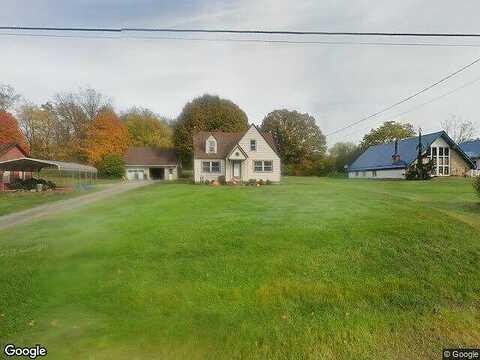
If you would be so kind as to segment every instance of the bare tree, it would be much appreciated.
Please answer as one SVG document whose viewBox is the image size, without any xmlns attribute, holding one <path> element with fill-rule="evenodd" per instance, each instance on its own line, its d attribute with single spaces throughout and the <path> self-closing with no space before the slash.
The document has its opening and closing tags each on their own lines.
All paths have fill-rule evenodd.
<svg viewBox="0 0 480 360">
<path fill-rule="evenodd" d="M 20 99 L 20 95 L 16 93 L 14 88 L 12 86 L 4 84 L 0 84 L 0 111 L 7 111 L 14 106 L 16 102 Z"/>
<path fill-rule="evenodd" d="M 476 130 L 473 123 L 470 121 L 466 121 L 461 118 L 456 116 L 452 114 L 448 119 L 442 121 L 441 125 L 444 131 L 458 144 L 465 142 L 474 138 L 474 135 Z"/>
</svg>

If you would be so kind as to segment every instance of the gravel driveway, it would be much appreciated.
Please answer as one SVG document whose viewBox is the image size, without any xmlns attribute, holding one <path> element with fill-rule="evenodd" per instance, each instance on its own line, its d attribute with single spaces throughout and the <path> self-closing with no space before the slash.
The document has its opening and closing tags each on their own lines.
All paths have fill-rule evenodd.
<svg viewBox="0 0 480 360">
<path fill-rule="evenodd" d="M 27 223 L 34 220 L 48 216 L 54 215 L 69 210 L 78 208 L 95 202 L 133 189 L 142 187 L 154 183 L 151 181 L 139 181 L 137 182 L 120 183 L 109 185 L 106 189 L 92 193 L 70 199 L 57 201 L 19 212 L 2 216 L 0 216 L 0 230 L 21 224 Z"/>
</svg>

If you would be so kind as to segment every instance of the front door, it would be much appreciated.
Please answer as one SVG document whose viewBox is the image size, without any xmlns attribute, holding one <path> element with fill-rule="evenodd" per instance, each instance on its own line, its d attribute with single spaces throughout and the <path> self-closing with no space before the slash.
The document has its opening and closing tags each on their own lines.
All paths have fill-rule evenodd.
<svg viewBox="0 0 480 360">
<path fill-rule="evenodd" d="M 233 176 L 239 178 L 240 178 L 241 172 L 241 163 L 238 161 L 234 161 L 233 164 Z"/>
</svg>

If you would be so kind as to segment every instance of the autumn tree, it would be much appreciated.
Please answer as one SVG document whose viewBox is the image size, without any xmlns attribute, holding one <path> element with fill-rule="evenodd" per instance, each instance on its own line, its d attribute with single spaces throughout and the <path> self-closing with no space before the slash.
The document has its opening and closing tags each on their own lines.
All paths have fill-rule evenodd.
<svg viewBox="0 0 480 360">
<path fill-rule="evenodd" d="M 130 143 L 130 138 L 127 127 L 124 125 L 113 111 L 108 109 L 100 112 L 98 114 L 87 130 L 86 151 L 88 162 L 95 165 L 99 164 L 106 155 L 111 154 L 122 156 L 127 149 Z"/>
<path fill-rule="evenodd" d="M 9 113 L 4 111 L 0 111 L 0 144 L 17 143 L 27 154 L 29 151 L 29 147 L 28 142 L 24 135 L 21 131 L 18 124 L 17 120 Z"/>
<path fill-rule="evenodd" d="M 403 139 L 415 136 L 415 131 L 414 126 L 408 123 L 403 124 L 393 121 L 388 121 L 376 129 L 371 129 L 369 133 L 364 136 L 360 146 L 363 150 L 370 146 L 394 141 L 397 139 Z"/>
<path fill-rule="evenodd" d="M 441 125 L 444 131 L 458 144 L 460 144 L 473 139 L 476 131 L 474 124 L 470 121 L 466 121 L 452 114 L 448 119 L 442 121 Z"/>
<path fill-rule="evenodd" d="M 189 164 L 193 151 L 193 135 L 200 131 L 214 131 L 237 132 L 246 130 L 248 127 L 248 118 L 244 111 L 231 101 L 215 96 L 206 94 L 193 100 L 185 105 L 177 120 L 174 130 L 174 143 L 184 162 Z"/>
<path fill-rule="evenodd" d="M 64 149 L 58 141 L 61 137 L 56 132 L 58 128 L 57 118 L 51 107 L 48 103 L 41 106 L 26 102 L 17 108 L 17 116 L 22 130 L 25 135 L 30 147 L 30 152 L 32 157 L 44 159 L 61 159 L 65 158 Z"/>
<path fill-rule="evenodd" d="M 306 113 L 300 113 L 296 111 L 291 111 L 284 109 L 282 110 L 274 110 L 265 117 L 262 122 L 261 129 L 272 134 L 277 144 L 282 161 L 286 165 L 299 164 L 306 159 L 317 158 L 325 153 L 326 149 L 326 140 L 316 122 L 314 117 Z"/>
<path fill-rule="evenodd" d="M 166 121 L 158 115 L 147 109 L 134 107 L 122 114 L 121 119 L 125 124 L 128 130 L 133 146 L 151 146 L 161 148 L 169 148 L 173 147 L 173 131 Z"/>
<path fill-rule="evenodd" d="M 97 117 L 99 113 L 108 109 L 112 109 L 111 100 L 91 87 L 71 92 L 58 93 L 54 98 L 52 105 L 58 121 L 57 126 L 56 133 L 63 137 L 58 141 L 68 150 L 65 156 L 70 159 L 84 161 L 88 158 L 86 151 L 87 132 L 91 124 Z"/>
</svg>

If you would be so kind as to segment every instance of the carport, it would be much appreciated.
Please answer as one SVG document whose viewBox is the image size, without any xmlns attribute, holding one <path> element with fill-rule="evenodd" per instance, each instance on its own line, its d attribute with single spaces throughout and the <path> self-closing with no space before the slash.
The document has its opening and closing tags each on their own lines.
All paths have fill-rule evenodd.
<svg viewBox="0 0 480 360">
<path fill-rule="evenodd" d="M 9 171 L 27 172 L 36 173 L 38 178 L 40 174 L 41 169 L 51 169 L 51 175 L 57 179 L 64 180 L 64 184 L 67 180 L 75 184 L 82 184 L 93 183 L 97 177 L 97 169 L 94 167 L 77 163 L 29 158 L 22 158 L 0 161 L 0 172 Z"/>
</svg>

